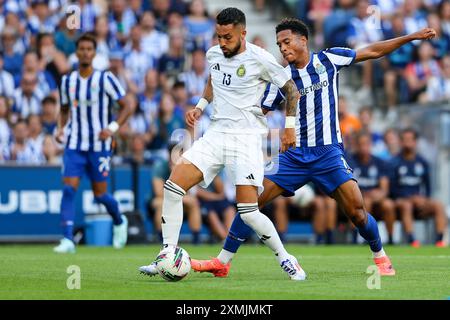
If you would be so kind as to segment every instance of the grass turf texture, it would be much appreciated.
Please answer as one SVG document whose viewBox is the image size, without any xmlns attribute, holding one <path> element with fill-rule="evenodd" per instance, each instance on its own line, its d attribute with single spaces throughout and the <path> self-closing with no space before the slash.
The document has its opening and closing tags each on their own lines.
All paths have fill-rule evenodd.
<svg viewBox="0 0 450 320">
<path fill-rule="evenodd" d="M 138 274 L 137 267 L 146 264 L 157 255 L 160 246 L 129 246 L 123 250 L 117 251 L 112 248 L 78 247 L 76 255 L 59 255 L 52 252 L 52 246 L 44 245 L 1 245 L 0 250 L 0 299 L 176 299 L 259 299 L 295 299 L 447 299 L 450 295 L 450 249 L 446 248 L 423 247 L 419 249 L 398 246 L 386 248 L 397 271 L 396 277 L 383 277 L 381 281 L 381 289 L 368 290 L 366 283 L 370 274 L 366 274 L 367 267 L 373 263 L 367 246 L 338 246 L 320 247 L 301 245 L 288 245 L 286 249 L 298 257 L 308 276 L 307 281 L 299 282 L 289 280 L 287 276 L 281 269 L 269 249 L 259 245 L 244 245 L 235 258 L 228 278 L 214 278 L 211 274 L 191 272 L 183 281 L 173 283 L 167 282 L 158 276 L 152 278 Z M 203 259 L 217 255 L 221 246 L 198 246 L 182 245 L 192 257 Z M 81 270 L 81 290 L 67 290 L 66 283 L 69 276 L 66 269 L 71 265 L 78 265 Z"/>
</svg>

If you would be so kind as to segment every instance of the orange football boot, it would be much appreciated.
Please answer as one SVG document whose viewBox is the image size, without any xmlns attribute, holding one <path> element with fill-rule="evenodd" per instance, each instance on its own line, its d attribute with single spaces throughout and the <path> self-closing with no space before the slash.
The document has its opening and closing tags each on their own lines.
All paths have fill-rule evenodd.
<svg viewBox="0 0 450 320">
<path fill-rule="evenodd" d="M 191 259 L 191 265 L 192 269 L 196 272 L 207 272 L 211 273 L 216 277 L 227 277 L 229 270 L 231 266 L 231 261 L 227 264 L 223 264 L 218 258 L 214 258 L 210 260 L 201 260 Z"/>
<path fill-rule="evenodd" d="M 439 248 L 443 248 L 447 247 L 444 241 L 442 239 L 441 241 L 437 241 L 435 244 L 435 246 Z"/>
<path fill-rule="evenodd" d="M 380 276 L 394 276 L 395 274 L 396 273 L 388 256 L 383 256 L 385 257 L 375 258 L 374 257 L 374 261 L 378 268 Z"/>
<path fill-rule="evenodd" d="M 415 248 L 419 248 L 421 245 L 419 240 L 414 240 L 410 245 Z"/>
</svg>

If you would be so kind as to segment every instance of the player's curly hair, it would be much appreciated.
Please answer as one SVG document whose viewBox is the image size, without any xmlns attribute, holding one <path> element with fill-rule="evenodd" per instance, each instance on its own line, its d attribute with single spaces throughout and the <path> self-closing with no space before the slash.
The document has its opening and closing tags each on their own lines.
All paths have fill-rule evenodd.
<svg viewBox="0 0 450 320">
<path fill-rule="evenodd" d="M 309 30 L 306 24 L 300 20 L 296 18 L 284 18 L 276 27 L 276 33 L 278 33 L 285 30 L 290 30 L 294 33 L 304 36 L 308 39 L 309 35 Z"/>
<path fill-rule="evenodd" d="M 94 49 L 98 48 L 97 47 L 97 42 L 94 34 L 90 32 L 86 32 L 79 37 L 76 42 L 76 48 L 78 48 L 79 44 L 84 41 L 86 41 L 90 42 L 94 45 Z"/>
<path fill-rule="evenodd" d="M 238 9 L 233 7 L 223 9 L 217 16 L 216 19 L 217 24 L 222 25 L 226 25 L 231 24 L 236 25 L 240 24 L 245 26 L 246 24 L 246 19 L 245 15 L 242 11 Z"/>
</svg>

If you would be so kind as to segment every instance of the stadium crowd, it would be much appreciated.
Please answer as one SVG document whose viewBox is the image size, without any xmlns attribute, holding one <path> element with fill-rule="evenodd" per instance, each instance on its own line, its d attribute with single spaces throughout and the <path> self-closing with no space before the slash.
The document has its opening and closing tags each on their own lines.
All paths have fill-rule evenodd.
<svg viewBox="0 0 450 320">
<path fill-rule="evenodd" d="M 97 55 L 93 63 L 96 69 L 111 70 L 126 90 L 126 98 L 134 113 L 128 123 L 120 129 L 116 141 L 115 163 L 135 162 L 152 166 L 154 197 L 149 206 L 154 218 L 156 233 L 160 232 L 159 226 L 163 185 L 169 174 L 174 158 L 169 156 L 170 138 L 177 129 L 186 129 L 184 113 L 195 105 L 202 94 L 208 75 L 205 53 L 216 41 L 214 31 L 214 13 L 206 10 L 203 0 L 84 0 L 72 1 L 78 6 L 81 19 L 77 21 L 68 0 L 0 0 L 0 163 L 26 165 L 61 164 L 62 147 L 53 139 L 59 107 L 59 85 L 62 75 L 76 67 L 75 40 L 85 32 L 93 32 L 97 41 Z M 441 102 L 450 99 L 450 0 L 427 0 L 298 0 L 299 16 L 311 26 L 311 45 L 315 48 L 342 46 L 358 48 L 372 42 L 408 34 L 426 26 L 434 28 L 438 35 L 434 40 L 406 45 L 383 59 L 356 67 L 358 74 L 355 90 L 364 89 L 371 93 L 381 92 L 382 99 L 374 99 L 370 105 L 359 105 L 355 114 L 347 106 L 346 96 L 340 97 L 339 118 L 351 166 L 363 190 L 366 206 L 386 222 L 391 243 L 396 212 L 401 219 L 409 242 L 417 247 L 413 231 L 413 217 L 435 217 L 438 244 L 442 241 L 447 219 L 443 205 L 431 199 L 430 169 L 426 161 L 417 154 L 417 132 L 411 129 L 400 132 L 393 128 L 377 131 L 378 125 L 373 123 L 373 113 L 383 110 L 388 118 L 394 114 L 397 104 Z M 186 197 L 184 203 L 194 240 L 198 241 L 202 213 L 206 217 L 212 231 L 220 239 L 224 239 L 235 212 L 226 176 L 216 178 L 208 190 L 198 189 Z M 337 211 L 333 202 L 316 190 L 317 195 L 311 203 L 317 242 L 333 242 L 333 231 L 336 227 Z M 281 234 L 287 231 L 287 216 L 292 200 L 279 199 L 273 204 L 274 218 Z M 283 109 L 267 114 L 270 128 L 283 128 Z M 208 125 L 208 108 L 195 135 L 201 134 Z M 255 10 L 263 11 L 269 3 L 259 0 L 255 2 Z M 250 40 L 261 46 L 266 46 L 260 36 Z M 378 5 L 379 13 L 371 11 L 370 5 Z"/>
</svg>

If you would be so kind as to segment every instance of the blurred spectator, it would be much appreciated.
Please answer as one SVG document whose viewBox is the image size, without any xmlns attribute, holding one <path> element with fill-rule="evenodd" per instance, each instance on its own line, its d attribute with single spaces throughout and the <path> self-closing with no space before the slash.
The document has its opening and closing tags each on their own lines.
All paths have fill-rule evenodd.
<svg viewBox="0 0 450 320">
<path fill-rule="evenodd" d="M 450 36 L 450 1 L 448 0 L 442 0 L 439 6 L 437 11 L 440 15 L 443 33 L 447 36 Z"/>
<path fill-rule="evenodd" d="M 344 47 L 348 46 L 347 41 L 348 34 L 349 30 L 349 22 L 353 16 L 353 0 L 336 0 L 336 8 L 325 19 L 323 25 L 323 29 L 325 40 L 325 46 L 328 47 L 336 47 L 334 46 Z"/>
<path fill-rule="evenodd" d="M 25 21 L 21 20 L 20 17 L 12 12 L 8 12 L 5 16 L 4 25 L 0 30 L 3 30 L 3 28 L 10 28 L 15 31 L 16 35 L 16 39 L 14 45 L 14 51 L 18 53 L 22 54 L 26 51 L 28 44 L 29 40 L 29 35 L 26 31 Z"/>
<path fill-rule="evenodd" d="M 39 59 L 43 61 L 44 65 L 42 69 L 47 71 L 52 74 L 53 77 L 57 83 L 60 83 L 63 74 L 67 73 L 70 69 L 67 59 L 64 54 L 57 49 L 54 43 L 54 39 L 52 34 L 48 33 L 40 33 L 37 37 L 37 41 L 38 55 Z"/>
<path fill-rule="evenodd" d="M 41 69 L 42 64 L 38 57 L 37 53 L 33 51 L 30 51 L 25 54 L 23 62 L 23 73 L 29 73 L 37 75 L 37 88 L 44 96 L 51 95 L 55 97 L 58 97 L 57 85 L 54 78 L 51 73 L 46 70 Z M 20 84 L 20 76 L 16 81 L 17 84 Z"/>
<path fill-rule="evenodd" d="M 154 212 L 153 220 L 155 233 L 157 233 L 162 242 L 161 219 L 164 185 L 165 181 L 169 178 L 171 170 L 181 155 L 177 154 L 173 155 L 171 151 L 177 149 L 172 147 L 168 151 L 171 156 L 169 156 L 169 160 L 158 159 L 153 166 L 153 176 L 152 181 L 154 197 L 151 201 L 151 207 Z M 199 235 L 201 227 L 201 214 L 199 202 L 195 195 L 190 192 L 183 197 L 183 210 L 187 215 L 189 227 L 192 233 L 192 241 L 195 245 L 199 243 Z"/>
<path fill-rule="evenodd" d="M 144 111 L 141 106 L 136 95 L 132 94 L 127 94 L 128 103 L 132 109 L 132 115 L 129 119 L 127 125 L 123 126 L 120 131 L 121 137 L 126 140 L 131 140 L 131 138 L 137 135 L 144 139 L 144 144 L 146 145 L 150 143 L 153 138 L 155 134 L 155 127 L 150 118 Z"/>
<path fill-rule="evenodd" d="M 130 153 L 125 156 L 124 163 L 136 163 L 141 165 L 148 164 L 152 164 L 152 159 L 146 151 L 146 137 L 141 134 L 133 134 L 130 139 Z"/>
<path fill-rule="evenodd" d="M 4 56 L 0 55 L 0 96 L 3 96 L 9 98 L 7 99 L 12 99 L 14 94 L 15 85 L 13 76 L 8 71 L 4 70 L 4 64 L 3 57 Z"/>
<path fill-rule="evenodd" d="M 176 81 L 178 82 L 175 82 L 172 88 L 172 94 L 176 104 L 176 108 L 184 113 L 188 110 L 189 99 L 196 99 L 196 97 L 190 98 L 189 97 L 188 92 L 187 92 L 185 83 L 181 81 Z M 196 102 L 195 102 L 194 106 L 198 103 Z"/>
<path fill-rule="evenodd" d="M 56 144 L 53 136 L 48 134 L 44 136 L 42 149 L 45 159 L 46 163 L 50 165 L 61 165 L 62 161 L 61 152 L 60 148 Z"/>
<path fill-rule="evenodd" d="M 356 14 L 350 21 L 348 36 L 347 40 L 350 47 L 357 49 L 366 46 L 371 43 L 376 42 L 381 40 L 383 36 L 380 29 L 373 25 L 373 18 L 371 18 L 369 8 L 370 4 L 370 0 L 358 0 L 356 3 Z"/>
<path fill-rule="evenodd" d="M 311 1 L 310 8 L 307 16 L 309 20 L 313 22 L 314 31 L 315 35 L 314 39 L 314 43 L 316 47 L 321 48 L 325 45 L 323 30 L 323 25 L 326 17 L 332 13 L 333 5 L 335 0 L 317 0 L 315 1 Z"/>
<path fill-rule="evenodd" d="M 377 155 L 379 157 L 383 160 L 386 161 L 390 160 L 398 155 L 400 151 L 400 141 L 399 136 L 397 130 L 393 128 L 388 128 L 390 129 L 385 130 L 383 137 L 384 143 L 386 147 L 382 152 L 378 152 Z"/>
<path fill-rule="evenodd" d="M 222 241 L 226 238 L 229 230 L 236 214 L 236 210 L 233 204 L 228 201 L 225 194 L 224 184 L 222 177 L 218 174 L 207 189 L 198 188 L 197 195 L 200 201 L 203 215 L 205 216 L 212 233 Z"/>
<path fill-rule="evenodd" d="M 363 196 L 365 209 L 373 215 L 378 220 L 384 220 L 389 238 L 389 244 L 393 244 L 393 232 L 394 224 L 396 219 L 394 202 L 389 197 L 389 170 L 385 162 L 378 158 L 372 155 L 372 138 L 370 133 L 363 131 L 356 136 L 356 152 L 348 159 L 349 165 L 353 170 L 354 175 L 357 180 Z"/>
<path fill-rule="evenodd" d="M 383 138 L 383 133 L 378 131 L 373 128 L 373 109 L 367 106 L 365 107 L 361 107 L 359 111 L 359 118 L 361 125 L 361 131 L 364 131 L 370 134 L 371 138 L 371 146 L 372 154 L 376 155 L 383 152 L 386 149 Z"/>
<path fill-rule="evenodd" d="M 186 47 L 189 53 L 195 50 L 201 50 L 205 52 L 211 47 L 211 39 L 214 32 L 214 23 L 209 17 L 203 1 L 204 0 L 191 0 L 189 7 L 189 15 L 185 17 L 184 22 L 187 32 L 186 43 Z"/>
<path fill-rule="evenodd" d="M 162 88 L 167 91 L 175 81 L 179 74 L 183 72 L 185 63 L 184 40 L 183 35 L 181 30 L 172 30 L 170 33 L 170 39 L 169 52 L 161 57 L 158 70 L 160 74 L 160 80 Z"/>
<path fill-rule="evenodd" d="M 146 73 L 145 80 L 145 87 L 143 92 L 138 96 L 140 107 L 150 123 L 154 122 L 158 116 L 158 112 L 159 106 L 161 99 L 161 92 L 159 82 L 159 73 L 155 70 L 150 70 Z"/>
<path fill-rule="evenodd" d="M 343 139 L 345 145 L 351 148 L 351 138 L 352 134 L 357 132 L 362 129 L 361 123 L 357 117 L 348 111 L 347 100 L 344 96 L 339 96 L 339 104 L 338 115 L 340 127 Z"/>
<path fill-rule="evenodd" d="M 9 116 L 8 99 L 4 96 L 0 96 L 0 161 L 1 159 L 2 161 L 3 155 L 2 151 L 5 150 L 10 142 L 11 138 L 11 132 L 9 120 Z"/>
<path fill-rule="evenodd" d="M 122 47 L 126 42 L 132 27 L 132 26 L 136 24 L 136 20 L 135 16 L 133 12 L 130 8 L 125 0 L 110 0 L 109 17 L 109 30 L 111 34 L 111 38 L 115 41 L 114 45 Z"/>
<path fill-rule="evenodd" d="M 408 243 L 415 247 L 421 246 L 419 241 L 415 239 L 413 232 L 414 222 L 414 218 L 428 218 L 432 217 L 435 219 L 436 233 L 436 246 L 444 246 L 443 235 L 447 228 L 447 217 L 443 205 L 438 201 L 431 198 L 431 192 L 430 173 L 428 164 L 421 156 L 416 153 L 418 133 L 414 130 L 409 128 L 402 131 L 401 136 L 401 154 L 392 160 L 391 164 L 392 168 L 391 187 L 391 192 L 393 197 L 396 201 L 396 205 L 400 213 L 404 229 L 407 235 Z"/>
<path fill-rule="evenodd" d="M 170 12 L 171 6 L 171 0 L 152 0 L 152 9 L 155 15 L 155 16 L 157 23 L 157 27 L 160 31 L 167 32 L 168 30 L 168 20 Z"/>
<path fill-rule="evenodd" d="M 92 32 L 96 23 L 96 19 L 102 14 L 102 10 L 95 2 L 97 1 L 87 0 L 79 0 L 75 3 L 81 8 L 80 31 L 83 33 L 88 32 Z"/>
<path fill-rule="evenodd" d="M 128 0 L 129 6 L 135 17 L 136 21 L 139 21 L 141 18 L 144 12 L 144 9 L 143 0 Z"/>
<path fill-rule="evenodd" d="M 255 35 L 250 42 L 262 48 L 267 50 L 267 45 L 264 40 L 260 35 Z"/>
<path fill-rule="evenodd" d="M 169 48 L 169 39 L 168 35 L 160 31 L 156 30 L 156 21 L 153 12 L 149 11 L 144 11 L 141 21 L 142 37 L 142 48 L 151 56 L 157 61 L 161 58 L 162 55 L 168 52 Z"/>
<path fill-rule="evenodd" d="M 152 56 L 142 49 L 142 31 L 139 23 L 131 28 L 130 35 L 130 40 L 124 50 L 125 54 L 124 59 L 124 66 L 130 73 L 135 86 L 138 88 L 138 92 L 143 91 L 144 87 L 144 81 L 145 75 L 149 69 L 155 69 L 155 62 Z"/>
<path fill-rule="evenodd" d="M 23 165 L 28 164 L 41 164 L 45 162 L 42 152 L 39 152 L 43 150 L 37 150 L 32 148 L 32 146 L 28 143 L 29 133 L 27 122 L 24 120 L 20 120 L 14 125 L 13 132 L 13 140 L 9 147 L 9 149 L 7 152 L 7 159 Z"/>
<path fill-rule="evenodd" d="M 96 19 L 94 33 L 97 43 L 97 56 L 101 55 L 106 58 L 103 59 L 109 60 L 108 59 L 110 51 L 110 39 L 108 19 L 107 16 L 103 15 L 104 16 L 100 16 Z M 95 64 L 95 59 L 94 62 Z"/>
<path fill-rule="evenodd" d="M 405 76 L 408 83 L 409 88 L 412 101 L 416 100 L 423 101 L 426 88 L 428 81 L 433 77 L 439 77 L 441 72 L 440 67 L 438 63 L 434 58 L 434 54 L 435 50 L 429 41 L 422 41 L 417 49 L 417 58 L 416 62 L 410 63 L 407 67 L 405 71 Z"/>
<path fill-rule="evenodd" d="M 430 40 L 430 41 L 433 46 L 435 50 L 435 58 L 440 59 L 450 51 L 450 40 L 449 36 L 444 34 L 442 30 L 441 23 L 440 19 L 438 14 L 434 13 L 429 13 L 427 17 L 428 26 L 436 31 L 436 37 Z"/>
<path fill-rule="evenodd" d="M 123 60 L 125 56 L 121 50 L 115 50 L 110 52 L 109 58 L 110 60 L 110 70 L 116 77 L 122 86 L 127 92 L 138 93 L 139 89 L 132 79 L 133 76 L 130 71 L 125 68 Z"/>
<path fill-rule="evenodd" d="M 420 9 L 421 4 L 421 0 L 408 0 L 404 1 L 403 8 L 403 12 L 405 16 L 404 20 L 405 22 L 405 27 L 407 34 L 413 33 L 423 28 L 427 27 L 426 15 L 425 12 Z M 417 43 L 417 41 L 414 42 Z"/>
<path fill-rule="evenodd" d="M 407 102 L 409 98 L 409 94 L 406 82 L 403 77 L 405 67 L 413 60 L 414 46 L 412 43 L 407 43 L 387 56 L 387 58 L 383 61 L 386 63 L 384 67 L 384 88 L 386 96 L 386 104 L 389 109 L 396 105 L 398 101 L 403 102 Z M 406 35 L 406 32 L 404 24 L 404 16 L 400 13 L 395 13 L 390 20 L 390 28 L 384 29 L 384 38 L 389 39 Z"/>
<path fill-rule="evenodd" d="M 195 96 L 202 96 L 207 81 L 209 76 L 209 71 L 207 65 L 205 54 L 204 50 L 195 50 L 192 54 L 192 66 L 190 71 L 182 73 L 179 77 L 179 80 L 184 82 L 186 86 L 187 91 L 190 97 Z"/>
<path fill-rule="evenodd" d="M 440 77 L 432 77 L 427 84 L 427 88 L 425 102 L 435 102 L 446 101 L 450 100 L 450 56 L 446 55 L 441 61 L 442 72 Z"/>
<path fill-rule="evenodd" d="M 178 112 L 175 112 L 175 102 L 172 96 L 168 93 L 164 93 L 161 98 L 159 109 L 159 113 L 158 117 L 155 122 L 156 130 L 156 135 L 151 144 L 150 145 L 150 149 L 155 152 L 156 156 L 164 154 L 167 147 L 171 142 L 170 140 L 173 132 L 178 129 L 182 129 L 185 128 L 185 123 L 184 116 Z"/>
<path fill-rule="evenodd" d="M 41 120 L 44 133 L 48 135 L 53 135 L 57 126 L 58 108 L 57 100 L 51 96 L 46 96 L 42 101 L 42 109 Z"/>
<path fill-rule="evenodd" d="M 39 33 L 51 33 L 55 32 L 56 27 L 59 21 L 57 15 L 53 15 L 48 6 L 48 0 L 31 0 L 32 15 L 27 17 L 28 29 L 33 35 L 37 35 Z"/>
<path fill-rule="evenodd" d="M 31 149 L 33 154 L 42 154 L 43 150 L 42 152 L 43 143 L 45 135 L 42 130 L 42 126 L 41 119 L 39 115 L 30 115 L 27 120 L 28 124 L 28 142 L 29 146 Z"/>
<path fill-rule="evenodd" d="M 42 111 L 41 102 L 45 95 L 40 90 L 38 86 L 38 81 L 37 74 L 28 72 L 23 74 L 20 85 L 20 87 L 15 90 L 13 111 L 21 118 L 25 119 L 31 114 L 40 114 Z"/>
<path fill-rule="evenodd" d="M 78 29 L 73 27 L 68 28 L 68 22 L 67 17 L 71 16 L 67 16 L 59 22 L 59 27 L 54 36 L 54 40 L 56 48 L 60 51 L 67 57 L 76 52 L 76 41 L 79 37 L 80 33 Z"/>
<path fill-rule="evenodd" d="M 5 27 L 2 32 L 1 37 L 2 53 L 3 57 L 4 69 L 10 73 L 15 77 L 19 75 L 22 71 L 23 55 L 17 51 L 14 47 L 17 39 L 17 32 L 13 28 L 9 27 Z"/>
<path fill-rule="evenodd" d="M 177 30 L 175 29 L 183 30 L 184 35 L 186 32 L 186 30 L 184 22 L 184 16 L 180 14 L 180 13 L 176 11 L 173 11 L 169 14 L 168 19 L 168 30 Z"/>
</svg>

